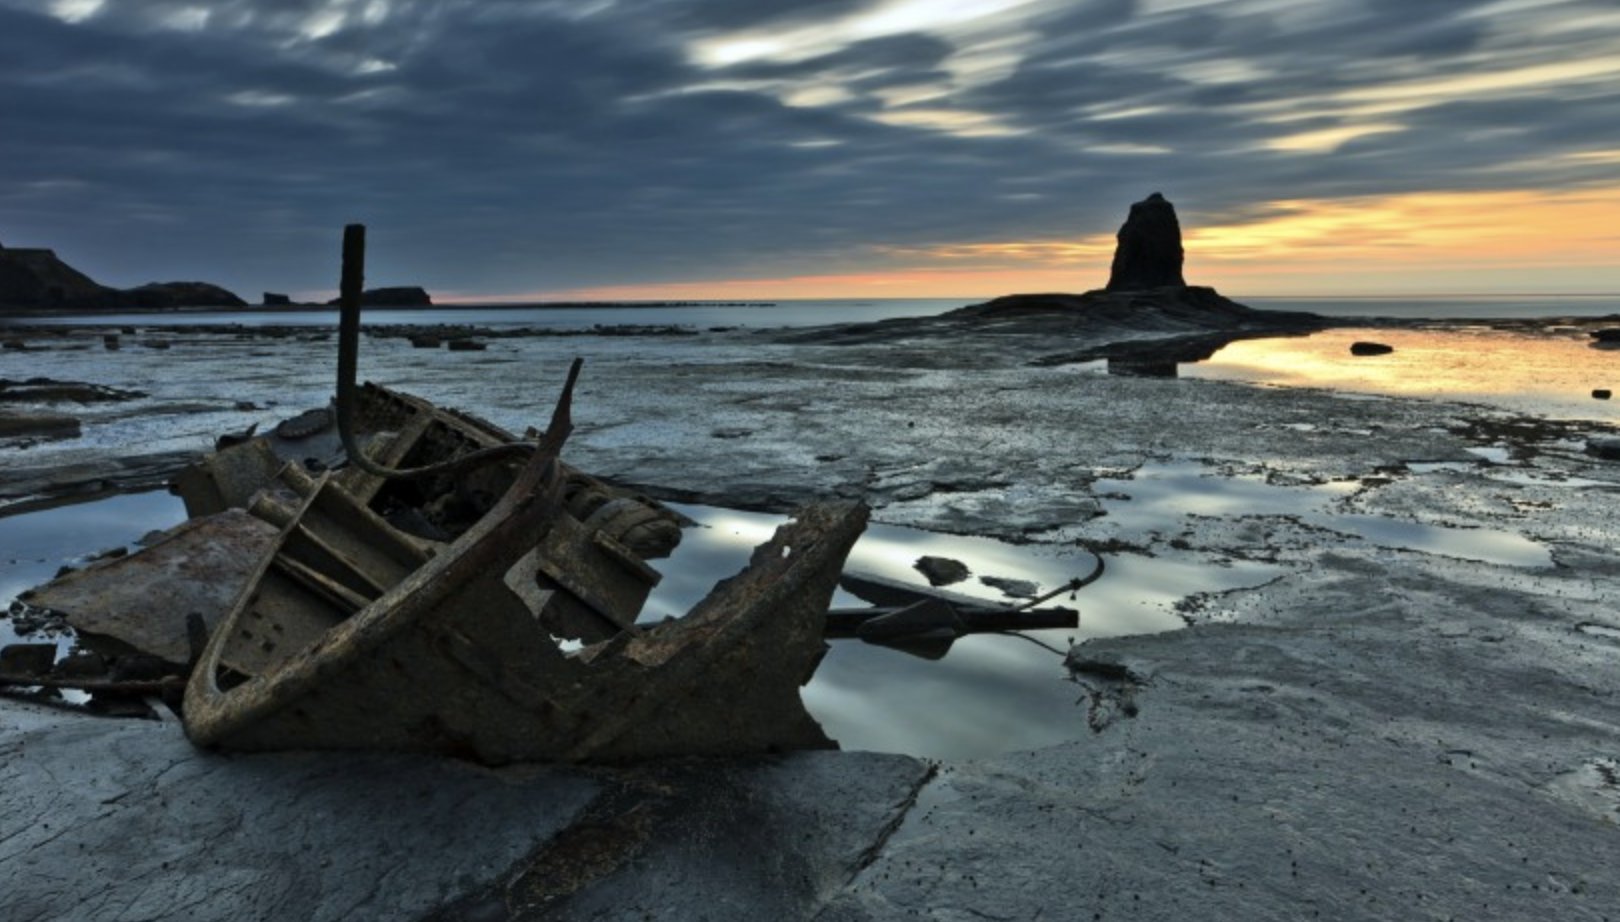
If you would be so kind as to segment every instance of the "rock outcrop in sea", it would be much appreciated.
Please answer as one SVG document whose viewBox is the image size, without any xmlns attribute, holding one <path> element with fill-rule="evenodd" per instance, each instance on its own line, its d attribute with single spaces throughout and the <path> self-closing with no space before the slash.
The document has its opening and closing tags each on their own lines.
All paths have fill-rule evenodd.
<svg viewBox="0 0 1620 922">
<path fill-rule="evenodd" d="M 934 336 L 1043 333 L 1069 345 L 1069 350 L 1030 358 L 1031 365 L 1055 365 L 1106 360 L 1111 373 L 1174 376 L 1177 363 L 1203 360 L 1232 340 L 1320 330 L 1329 322 L 1311 313 L 1257 310 L 1227 299 L 1210 287 L 1185 284 L 1183 273 L 1184 254 L 1178 217 L 1171 202 L 1156 192 L 1133 205 L 1117 236 L 1118 242 L 1107 287 L 1079 293 L 1040 293 L 1007 295 L 932 317 L 907 318 L 823 328 L 785 334 L 784 341 L 838 344 L 873 343 Z"/>
<path fill-rule="evenodd" d="M 219 286 L 200 281 L 177 281 L 163 283 L 153 282 L 130 289 L 115 292 L 114 298 L 120 305 L 152 309 L 187 307 L 243 307 L 247 304 L 242 298 Z"/>
<path fill-rule="evenodd" d="M 361 302 L 363 306 L 406 307 L 432 306 L 431 297 L 421 286 L 398 286 L 368 289 L 362 293 Z M 338 305 L 341 299 L 335 298 L 328 301 L 328 305 Z"/>
<path fill-rule="evenodd" d="M 151 283 L 129 289 L 119 289 L 102 285 L 61 260 L 53 250 L 41 248 L 8 248 L 0 245 L 0 310 L 40 311 L 44 312 L 135 308 L 142 309 L 161 309 L 183 307 L 242 307 L 247 303 L 226 289 L 207 283 L 190 281 Z"/>
</svg>

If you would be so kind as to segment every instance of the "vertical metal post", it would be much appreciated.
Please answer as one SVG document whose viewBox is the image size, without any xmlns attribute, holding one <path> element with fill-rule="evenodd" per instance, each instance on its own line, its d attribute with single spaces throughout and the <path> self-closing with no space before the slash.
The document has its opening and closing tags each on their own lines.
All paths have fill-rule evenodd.
<svg viewBox="0 0 1620 922">
<path fill-rule="evenodd" d="M 366 227 L 361 224 L 350 224 L 344 228 L 340 284 L 340 318 L 336 397 L 337 421 L 340 438 L 350 460 L 366 470 L 368 461 L 361 453 L 353 434 L 353 413 L 357 397 L 355 389 L 362 292 L 364 283 L 365 241 Z"/>
</svg>

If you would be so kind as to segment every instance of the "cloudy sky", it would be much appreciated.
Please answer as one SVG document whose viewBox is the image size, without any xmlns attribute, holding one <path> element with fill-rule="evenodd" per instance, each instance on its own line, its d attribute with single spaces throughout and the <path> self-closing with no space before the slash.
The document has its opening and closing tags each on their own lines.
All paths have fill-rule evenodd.
<svg viewBox="0 0 1620 922">
<path fill-rule="evenodd" d="M 48 247 L 108 285 L 183 278 L 216 281 L 254 300 L 265 289 L 312 295 L 334 290 L 341 225 L 369 224 L 371 283 L 424 285 L 441 298 L 979 296 L 1022 290 L 1083 290 L 1104 283 L 1113 235 L 1131 202 L 1159 190 L 1176 203 L 1188 238 L 1188 280 L 1241 294 L 1620 291 L 1620 4 L 1608 0 L 175 0 L 0 0 L 0 244 Z"/>
</svg>

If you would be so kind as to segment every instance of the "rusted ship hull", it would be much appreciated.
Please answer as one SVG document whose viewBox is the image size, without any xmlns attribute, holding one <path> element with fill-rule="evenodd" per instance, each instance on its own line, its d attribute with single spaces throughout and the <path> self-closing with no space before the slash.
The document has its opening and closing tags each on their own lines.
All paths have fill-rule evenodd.
<svg viewBox="0 0 1620 922">
<path fill-rule="evenodd" d="M 277 598 L 297 597 L 299 611 L 335 609 L 279 576 L 274 554 L 215 633 L 191 678 L 185 701 L 186 730 L 199 745 L 242 750 L 301 748 L 414 750 L 452 754 L 494 764 L 524 760 L 609 761 L 687 754 L 738 754 L 833 746 L 797 696 L 824 652 L 823 619 L 845 556 L 865 526 L 866 509 L 858 504 L 811 506 L 757 550 L 750 565 L 683 618 L 622 631 L 609 639 L 567 651 L 537 618 L 557 595 L 525 579 L 533 541 L 557 514 L 555 489 L 506 499 L 487 520 L 371 602 L 326 629 L 304 630 L 301 637 L 274 616 Z M 268 632 L 294 648 L 283 657 L 255 657 Z M 283 536 L 295 540 L 296 521 Z"/>
<path fill-rule="evenodd" d="M 198 745 L 231 749 L 384 749 L 440 752 L 496 763 L 524 760 L 611 761 L 684 754 L 732 754 L 833 746 L 797 696 L 824 652 L 823 620 L 846 556 L 865 526 L 867 511 L 861 504 L 813 505 L 756 551 L 748 568 L 718 588 L 685 617 L 642 628 L 633 620 L 657 574 L 613 537 L 576 520 L 566 500 L 570 474 L 556 457 L 568 429 L 566 392 L 552 427 L 491 509 L 447 545 L 396 528 L 351 489 L 353 478 L 328 473 L 315 480 L 291 464 L 277 474 L 280 485 L 300 497 L 295 506 L 280 503 L 264 490 L 251 505 L 255 514 L 281 525 L 280 534 L 206 644 L 188 684 L 184 704 L 186 731 Z"/>
</svg>

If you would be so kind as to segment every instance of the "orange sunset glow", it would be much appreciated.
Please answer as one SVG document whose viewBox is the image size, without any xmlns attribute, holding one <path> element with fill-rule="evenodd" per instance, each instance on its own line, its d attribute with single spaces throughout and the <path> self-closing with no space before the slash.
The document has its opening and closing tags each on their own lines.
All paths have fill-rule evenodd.
<svg viewBox="0 0 1620 922">
<path fill-rule="evenodd" d="M 1290 294 L 1305 295 L 1474 292 L 1531 290 L 1578 293 L 1620 290 L 1620 186 L 1573 191 L 1428 192 L 1334 200 L 1281 200 L 1256 209 L 1254 215 L 1199 226 L 1195 211 L 1183 204 L 1186 275 L 1190 284 L 1212 285 L 1235 294 Z M 908 297 L 988 297 L 1018 291 L 1080 291 L 1105 284 L 1114 243 L 1112 229 L 1068 239 L 946 243 L 925 247 L 874 247 L 874 255 L 894 263 L 893 268 L 857 272 L 593 287 L 516 296 L 514 300 L 768 299 Z"/>
</svg>

